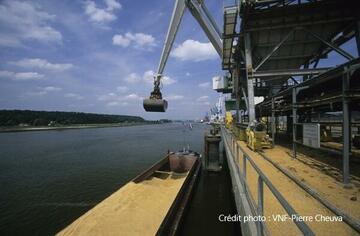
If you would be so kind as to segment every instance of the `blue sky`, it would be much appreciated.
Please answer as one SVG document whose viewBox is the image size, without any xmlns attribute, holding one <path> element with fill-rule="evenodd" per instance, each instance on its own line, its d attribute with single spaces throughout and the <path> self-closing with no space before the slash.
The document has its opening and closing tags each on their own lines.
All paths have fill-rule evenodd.
<svg viewBox="0 0 360 236">
<path fill-rule="evenodd" d="M 152 75 L 157 68 L 160 55 L 172 12 L 174 0 L 65 0 L 61 1 L 51 0 L 22 1 L 18 0 L 2 0 L 0 6 L 0 109 L 18 109 L 53 110 L 138 115 L 148 119 L 201 119 L 219 97 L 211 88 L 212 77 L 224 74 L 221 70 L 221 61 L 198 24 L 187 10 L 184 16 L 172 52 L 164 72 L 163 95 L 170 103 L 167 113 L 146 113 L 142 107 L 142 99 L 148 96 L 152 88 Z M 206 1 L 207 5 L 221 28 L 222 22 L 222 13 L 223 1 Z M 333 52 L 319 63 L 319 67 L 340 64 L 347 60 Z M 356 41 L 352 40 L 341 47 L 357 57 Z M 234 1 L 226 0 L 226 4 Z"/>
<path fill-rule="evenodd" d="M 166 67 L 163 94 L 169 101 L 169 108 L 167 113 L 145 113 L 142 107 L 142 98 L 147 97 L 152 89 L 152 73 L 156 71 L 165 36 L 169 23 L 174 2 L 173 0 L 146 0 L 52 1 L 47 0 L 31 1 L 8 0 L 0 2 L 0 109 L 18 109 L 55 110 L 137 115 L 150 119 L 170 118 L 175 119 L 187 119 L 202 118 L 219 96 L 211 88 L 211 77 L 222 74 L 220 60 L 198 24 L 187 11 L 184 16 L 170 57 Z M 209 1 L 208 6 L 221 26 L 222 1 Z"/>
</svg>

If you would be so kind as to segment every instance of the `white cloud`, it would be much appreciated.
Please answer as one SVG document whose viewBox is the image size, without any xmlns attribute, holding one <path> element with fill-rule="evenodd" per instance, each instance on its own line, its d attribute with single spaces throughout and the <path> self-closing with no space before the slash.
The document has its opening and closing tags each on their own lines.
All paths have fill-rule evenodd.
<svg viewBox="0 0 360 236">
<path fill-rule="evenodd" d="M 35 68 L 48 70 L 55 71 L 64 71 L 69 69 L 73 67 L 73 65 L 68 63 L 62 64 L 57 64 L 51 63 L 44 59 L 36 58 L 25 58 L 15 62 L 9 62 L 9 64 L 12 64 L 20 67 L 29 68 Z"/>
<path fill-rule="evenodd" d="M 0 78 L 8 78 L 14 80 L 36 80 L 43 79 L 44 77 L 44 75 L 36 72 L 18 72 L 4 71 L 0 71 Z"/>
<path fill-rule="evenodd" d="M 0 46 L 9 47 L 18 47 L 22 46 L 20 40 L 16 38 L 16 36 L 11 35 L 7 35 L 0 33 Z"/>
<path fill-rule="evenodd" d="M 130 103 L 125 102 L 111 101 L 113 102 L 109 102 L 105 105 L 110 106 L 126 106 Z"/>
<path fill-rule="evenodd" d="M 203 82 L 205 83 L 201 83 L 197 85 L 201 88 L 205 88 L 203 89 L 208 88 L 209 88 L 211 84 L 209 83 L 211 82 Z"/>
<path fill-rule="evenodd" d="M 142 97 L 135 93 L 133 93 L 126 95 L 120 95 L 113 93 L 109 93 L 107 94 L 98 96 L 98 100 L 101 101 L 125 101 L 129 102 L 134 101 L 138 101 L 143 100 L 143 97 Z"/>
<path fill-rule="evenodd" d="M 187 76 L 189 76 L 192 75 L 188 72 L 187 71 L 185 75 Z"/>
<path fill-rule="evenodd" d="M 124 97 L 120 97 L 121 100 L 128 101 L 142 101 L 144 98 L 134 93 L 133 93 L 131 94 L 130 94 Z"/>
<path fill-rule="evenodd" d="M 172 56 L 181 60 L 184 61 L 188 60 L 193 61 L 201 61 L 206 60 L 215 59 L 219 56 L 218 55 L 216 51 L 213 47 L 211 43 L 203 43 L 194 40 L 188 39 L 181 44 L 179 45 L 172 51 L 171 56 Z"/>
<path fill-rule="evenodd" d="M 58 31 L 50 26 L 49 22 L 55 19 L 55 16 L 49 14 L 38 7 L 38 6 L 27 1 L 6 0 L 0 4 L 0 25 L 1 29 L 0 38 L 0 46 L 13 47 L 21 46 L 23 41 L 28 40 L 35 40 L 43 42 L 62 42 L 62 34 Z"/>
<path fill-rule="evenodd" d="M 155 72 L 151 70 L 147 70 L 149 71 L 144 72 L 143 76 L 143 80 L 148 83 L 153 84 L 154 80 Z M 167 76 L 163 76 L 161 79 L 161 83 L 164 85 L 169 85 L 173 84 L 177 82 L 176 80 L 171 78 Z"/>
<path fill-rule="evenodd" d="M 164 85 L 170 85 L 177 82 L 176 81 L 176 80 L 171 78 L 167 76 L 163 76 L 161 80 Z"/>
<path fill-rule="evenodd" d="M 210 105 L 209 98 L 209 96 L 202 96 L 198 98 L 197 97 L 196 102 L 200 105 Z"/>
<path fill-rule="evenodd" d="M 154 46 L 155 40 L 155 39 L 152 35 L 141 33 L 136 33 L 134 34 L 130 33 L 126 33 L 125 36 L 131 40 L 137 45 L 142 46 L 148 45 L 150 46 Z"/>
<path fill-rule="evenodd" d="M 107 6 L 107 10 L 110 11 L 117 9 L 121 9 L 122 7 L 122 5 L 116 0 L 105 0 L 105 2 Z"/>
<path fill-rule="evenodd" d="M 131 40 L 121 35 L 114 35 L 112 41 L 113 39 L 113 44 L 116 45 L 118 45 L 124 47 L 128 47 L 130 45 L 131 41 Z"/>
<path fill-rule="evenodd" d="M 52 86 L 49 86 L 45 87 L 38 87 L 37 90 L 38 91 L 32 92 L 27 93 L 27 95 L 34 96 L 40 96 L 48 94 L 53 92 L 57 92 L 62 90 L 62 88 Z"/>
<path fill-rule="evenodd" d="M 156 46 L 155 39 L 152 35 L 141 33 L 136 33 L 134 34 L 129 32 L 124 35 L 117 34 L 113 36 L 112 40 L 114 45 L 122 46 L 123 47 L 127 47 L 131 45 L 136 48 L 143 48 L 147 47 L 150 48 Z"/>
<path fill-rule="evenodd" d="M 144 98 L 141 96 L 135 93 L 133 93 L 125 95 L 121 95 L 113 93 L 109 93 L 104 95 L 98 96 L 98 100 L 101 101 L 107 102 L 106 105 L 109 106 L 125 106 L 131 103 L 136 103 L 142 101 Z"/>
<path fill-rule="evenodd" d="M 119 86 L 116 88 L 119 93 L 124 93 L 128 91 L 129 89 L 125 86 Z"/>
<path fill-rule="evenodd" d="M 47 94 L 47 92 L 43 91 L 37 91 L 35 92 L 30 92 L 26 93 L 26 95 L 35 96 L 42 96 Z"/>
<path fill-rule="evenodd" d="M 197 97 L 197 102 L 204 102 L 209 100 L 209 96 L 202 96 L 198 98 Z"/>
<path fill-rule="evenodd" d="M 41 79 L 45 76 L 36 72 L 18 72 L 20 73 L 15 73 L 14 78 L 16 80 L 34 80 Z"/>
<path fill-rule="evenodd" d="M 184 99 L 184 96 L 180 95 L 178 95 L 172 94 L 174 95 L 169 95 L 165 97 L 166 100 L 171 101 L 181 100 Z"/>
<path fill-rule="evenodd" d="M 78 94 L 72 93 L 67 93 L 63 95 L 65 96 L 63 97 L 67 98 L 71 98 L 75 99 L 80 100 L 84 99 L 84 97 Z"/>
<path fill-rule="evenodd" d="M 137 73 L 132 73 L 128 75 L 124 78 L 124 82 L 125 81 L 129 83 L 135 83 L 140 82 L 141 78 Z"/>
<path fill-rule="evenodd" d="M 61 91 L 62 89 L 58 87 L 48 86 L 41 89 L 44 89 L 42 90 L 48 92 Z"/>
<path fill-rule="evenodd" d="M 89 18 L 90 21 L 95 23 L 102 24 L 116 20 L 117 18 L 114 12 L 114 10 L 119 9 L 121 9 L 121 5 L 118 1 L 114 0 L 105 0 L 106 8 L 99 8 L 94 1 L 85 1 L 84 6 L 85 13 Z"/>
<path fill-rule="evenodd" d="M 101 101 L 108 101 L 115 100 L 117 99 L 117 95 L 114 93 L 109 93 L 107 94 L 98 96 L 98 100 Z"/>
<path fill-rule="evenodd" d="M 14 76 L 16 74 L 14 72 L 6 71 L 0 71 L 0 78 L 10 78 Z"/>
<path fill-rule="evenodd" d="M 144 72 L 143 77 L 144 81 L 149 83 L 153 84 L 154 80 L 155 72 L 151 70 L 147 70 L 149 71 Z"/>
<path fill-rule="evenodd" d="M 109 106 L 116 106 L 120 103 L 113 101 L 115 102 L 110 102 L 105 105 Z"/>
</svg>

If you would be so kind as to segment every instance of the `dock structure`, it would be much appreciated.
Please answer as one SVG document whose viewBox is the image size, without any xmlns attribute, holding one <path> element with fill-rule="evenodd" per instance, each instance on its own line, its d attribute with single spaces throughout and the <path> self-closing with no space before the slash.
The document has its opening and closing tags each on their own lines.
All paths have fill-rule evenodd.
<svg viewBox="0 0 360 236">
<path fill-rule="evenodd" d="M 294 158 L 296 154 L 296 143 L 303 144 L 301 131 L 307 123 L 321 123 L 319 119 L 315 122 L 313 117 L 320 118 L 330 112 L 341 112 L 342 116 L 339 120 L 342 125 L 343 183 L 349 183 L 349 158 L 351 151 L 351 126 L 360 123 L 351 119 L 351 111 L 359 111 L 360 87 L 359 76 L 360 62 L 358 57 L 360 50 L 360 33 L 359 28 L 360 22 L 357 15 L 358 7 L 356 0 L 344 2 L 334 0 L 312 1 L 276 1 L 262 0 L 252 1 L 242 0 L 237 5 L 224 8 L 223 58 L 222 67 L 231 73 L 232 87 L 231 93 L 237 104 L 237 115 L 241 109 L 246 110 L 246 115 L 237 116 L 237 123 L 241 124 L 264 118 L 269 121 L 274 144 L 278 117 L 286 117 L 287 125 L 287 132 L 292 134 Z M 321 59 L 327 58 L 331 54 L 337 54 L 346 62 L 339 65 L 334 62 L 326 62 L 320 67 Z M 357 47 L 357 52 L 350 53 L 340 47 L 351 40 L 355 40 Z M 255 105 L 254 97 L 265 97 L 262 103 Z M 240 25 L 240 31 L 236 32 L 237 17 Z M 327 123 L 322 121 L 321 128 L 326 127 Z M 246 107 L 240 105 L 245 103 Z"/>
<path fill-rule="evenodd" d="M 355 175 L 350 175 L 350 162 L 359 161 L 360 145 L 360 24 L 358 0 L 236 0 L 233 5 L 225 6 L 222 32 L 207 8 L 204 0 L 176 0 L 154 83 L 154 89 L 143 104 L 146 111 L 155 112 L 165 112 L 167 105 L 160 91 L 162 75 L 184 13 L 187 8 L 199 24 L 220 57 L 225 76 L 214 78 L 213 89 L 226 95 L 225 105 L 228 119 L 221 128 L 221 136 L 230 173 L 234 197 L 243 235 L 360 235 L 360 172 Z M 195 169 L 194 164 L 188 175 L 192 177 L 173 185 L 178 187 L 165 207 L 162 215 L 154 222 L 151 234 L 174 235 L 177 231 L 185 205 L 175 199 L 183 198 L 188 200 L 191 191 L 186 192 L 182 186 L 193 186 L 200 167 L 199 163 Z M 205 164 L 206 170 L 220 170 L 219 147 L 220 137 L 214 133 L 206 138 Z M 78 225 L 92 213 L 90 212 L 63 232 L 77 233 Z M 145 182 L 138 187 L 147 186 L 149 178 L 158 166 L 149 169 L 140 179 Z M 330 154 L 342 159 L 341 167 L 327 163 Z M 94 216 L 103 215 L 104 202 L 93 209 Z M 114 223 L 104 217 L 102 223 L 105 227 Z M 176 162 L 181 168 L 183 159 L 179 157 Z M 119 216 L 117 212 L 107 209 L 114 216 Z M 151 214 L 143 222 L 154 219 Z M 87 223 L 82 232 L 88 233 Z M 263 101 L 259 103 L 254 100 L 261 97 Z M 164 171 L 158 168 L 158 174 Z M 120 189 L 119 195 L 124 196 Z M 347 47 L 352 48 L 350 53 Z"/>
<path fill-rule="evenodd" d="M 237 208 L 240 215 L 266 217 L 266 221 L 255 221 L 241 222 L 241 228 L 244 235 L 280 234 L 285 231 L 290 235 L 302 234 L 307 235 L 358 235 L 360 231 L 359 187 L 360 179 L 356 176 L 351 175 L 350 162 L 359 162 L 360 121 L 359 116 L 360 106 L 360 28 L 359 9 L 357 1 L 320 0 L 238 0 L 232 5 L 224 7 L 224 21 L 222 37 L 222 69 L 228 74 L 222 77 L 222 86 L 213 86 L 216 91 L 229 94 L 226 103 L 236 104 L 227 112 L 232 112 L 234 119 L 232 127 L 223 127 L 221 132 L 229 166 Z M 251 150 L 247 144 L 250 132 L 257 133 L 256 128 L 250 126 L 255 122 L 264 123 L 272 149 Z M 319 153 L 336 156 L 342 163 L 340 169 L 322 162 Z M 330 222 L 301 219 L 308 216 L 315 217 L 319 214 L 327 219 L 336 219 L 341 216 L 342 221 Z M 270 217 L 283 214 L 294 218 L 289 221 L 279 222 Z M 263 97 L 263 101 L 256 104 L 255 97 Z"/>
<path fill-rule="evenodd" d="M 226 75 L 213 77 L 213 89 L 220 93 L 226 94 L 225 106 L 226 110 L 225 127 L 220 128 L 229 167 L 237 210 L 240 216 L 252 218 L 241 222 L 241 230 L 244 235 L 278 234 L 285 231 L 290 235 L 302 234 L 307 235 L 356 235 L 360 233 L 360 209 L 352 206 L 360 199 L 360 173 L 355 176 L 350 174 L 350 161 L 359 161 L 360 145 L 359 113 L 360 95 L 360 26 L 358 0 L 234 0 L 232 5 L 225 5 L 223 9 L 223 28 L 219 27 L 207 8 L 205 0 L 176 0 L 168 31 L 161 56 L 154 91 L 159 91 L 157 85 L 160 80 L 184 12 L 188 9 L 206 35 L 221 59 L 221 66 Z M 327 163 L 329 158 L 322 156 L 325 152 L 342 160 L 341 167 Z M 262 97 L 263 101 L 259 103 L 254 100 Z M 160 102 L 160 95 L 153 101 Z M 278 216 L 283 220 L 271 218 Z M 318 216 L 325 219 L 314 219 Z"/>
</svg>

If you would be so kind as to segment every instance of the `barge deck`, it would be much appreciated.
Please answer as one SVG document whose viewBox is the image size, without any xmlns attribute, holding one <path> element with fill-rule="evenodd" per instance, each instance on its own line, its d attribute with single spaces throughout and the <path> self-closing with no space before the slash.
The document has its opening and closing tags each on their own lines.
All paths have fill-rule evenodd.
<svg viewBox="0 0 360 236">
<path fill-rule="evenodd" d="M 155 164 L 100 203 L 57 234 L 58 235 L 101 235 L 105 232 L 109 235 L 174 235 L 177 231 L 180 222 L 188 201 L 201 166 L 199 156 L 195 153 L 170 153 L 166 157 Z"/>
</svg>

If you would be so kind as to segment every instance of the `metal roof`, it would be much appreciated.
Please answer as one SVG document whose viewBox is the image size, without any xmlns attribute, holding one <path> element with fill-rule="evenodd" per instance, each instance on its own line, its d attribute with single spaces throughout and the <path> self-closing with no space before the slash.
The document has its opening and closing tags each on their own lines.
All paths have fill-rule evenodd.
<svg viewBox="0 0 360 236">
<path fill-rule="evenodd" d="M 237 8 L 235 7 L 225 7 L 224 10 L 224 19 L 223 40 L 223 49 L 222 68 L 225 70 L 230 69 L 231 63 L 234 34 L 235 34 L 235 29 L 237 17 Z"/>
<path fill-rule="evenodd" d="M 250 5 L 245 6 L 242 11 L 241 41 L 245 33 L 250 33 L 253 68 L 260 72 L 268 70 L 299 69 L 304 63 L 321 54 L 327 48 L 316 36 L 333 43 L 335 35 L 339 38 L 344 37 L 348 34 L 347 30 L 357 17 L 359 13 L 359 9 L 356 1 L 340 1 L 326 0 L 319 2 L 288 5 L 287 6 L 268 9 L 256 9 Z M 279 44 L 282 45 L 258 68 L 259 63 Z M 282 76 L 277 83 L 281 83 L 287 80 L 289 76 Z M 272 76 L 272 83 L 276 83 Z M 341 43 L 345 42 L 342 39 Z"/>
</svg>

